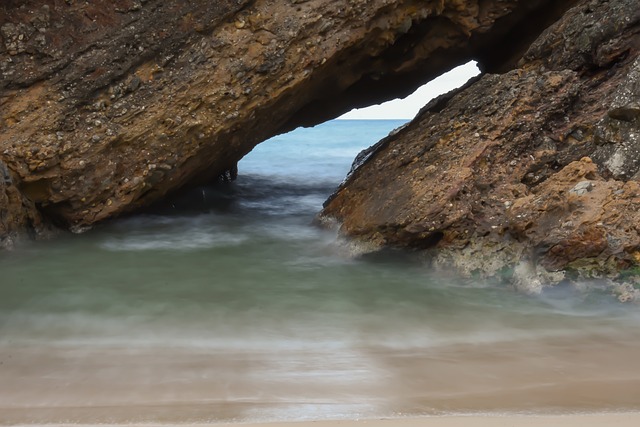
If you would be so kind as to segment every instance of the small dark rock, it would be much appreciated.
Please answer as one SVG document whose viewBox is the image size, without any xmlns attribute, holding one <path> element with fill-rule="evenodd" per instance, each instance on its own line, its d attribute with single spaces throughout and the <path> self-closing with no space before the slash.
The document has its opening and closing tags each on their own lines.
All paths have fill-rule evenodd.
<svg viewBox="0 0 640 427">
<path fill-rule="evenodd" d="M 631 122 L 640 118 L 640 106 L 627 106 L 613 109 L 608 112 L 608 116 L 613 119 L 622 121 Z"/>
<path fill-rule="evenodd" d="M 0 175 L 7 186 L 11 185 L 13 181 L 11 175 L 7 166 L 1 161 L 0 162 Z"/>
<path fill-rule="evenodd" d="M 136 91 L 140 86 L 141 84 L 141 80 L 138 76 L 134 76 L 129 82 L 127 86 L 127 91 L 132 92 Z"/>
</svg>

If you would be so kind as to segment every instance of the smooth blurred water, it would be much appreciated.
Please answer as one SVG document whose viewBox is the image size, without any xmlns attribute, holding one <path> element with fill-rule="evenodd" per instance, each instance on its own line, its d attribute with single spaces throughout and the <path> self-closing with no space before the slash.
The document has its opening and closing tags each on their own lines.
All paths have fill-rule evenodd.
<svg viewBox="0 0 640 427">
<path fill-rule="evenodd" d="M 580 295 L 564 289 L 536 298 L 519 295 L 503 284 L 463 279 L 450 274 L 432 272 L 409 254 L 388 253 L 356 260 L 348 257 L 333 233 L 316 228 L 311 222 L 325 200 L 345 176 L 355 155 L 404 122 L 400 121 L 333 121 L 311 129 L 300 129 L 258 146 L 239 166 L 240 177 L 233 184 L 193 189 L 145 214 L 108 223 L 82 235 L 69 235 L 52 241 L 27 244 L 10 253 L 0 253 L 0 424 L 58 423 L 203 422 L 230 420 L 285 420 L 476 411 L 592 411 L 640 408 L 640 372 L 632 367 L 640 355 L 637 307 L 617 305 L 609 295 Z"/>
</svg>

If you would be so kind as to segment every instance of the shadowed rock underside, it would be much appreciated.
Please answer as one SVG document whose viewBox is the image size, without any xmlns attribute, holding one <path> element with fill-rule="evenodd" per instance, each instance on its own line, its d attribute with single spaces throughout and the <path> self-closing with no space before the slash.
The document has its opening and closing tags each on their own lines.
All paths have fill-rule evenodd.
<svg viewBox="0 0 640 427">
<path fill-rule="evenodd" d="M 185 186 L 209 181 L 228 171 L 258 143 L 274 135 L 300 126 L 319 123 L 355 107 L 402 95 L 456 65 L 477 57 L 488 67 L 498 68 L 515 60 L 524 42 L 544 30 L 550 18 L 565 9 L 571 1 L 403 0 L 363 0 L 340 2 L 325 0 L 226 0 L 222 1 L 118 0 L 111 2 L 90 2 L 51 0 L 7 1 L 0 6 L 0 160 L 6 165 L 16 188 L 47 218 L 64 227 L 80 230 L 98 221 L 141 208 Z"/>
</svg>

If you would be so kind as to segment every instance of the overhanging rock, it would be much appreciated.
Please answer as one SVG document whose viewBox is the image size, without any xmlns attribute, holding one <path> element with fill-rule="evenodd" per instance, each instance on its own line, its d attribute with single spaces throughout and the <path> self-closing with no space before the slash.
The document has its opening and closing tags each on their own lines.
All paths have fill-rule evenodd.
<svg viewBox="0 0 640 427">
<path fill-rule="evenodd" d="M 201 0 L 186 2 L 179 0 L 121 0 L 102 2 L 45 0 L 7 1 L 0 6 L 0 160 L 9 168 L 22 195 L 60 225 L 79 228 L 146 205 L 183 186 L 212 179 L 235 164 L 259 142 L 300 125 L 313 125 L 356 107 L 408 94 L 412 89 L 456 65 L 475 57 L 489 69 L 509 68 L 530 39 L 540 32 L 573 1 L 516 0 L 419 0 L 288 0 Z"/>
</svg>

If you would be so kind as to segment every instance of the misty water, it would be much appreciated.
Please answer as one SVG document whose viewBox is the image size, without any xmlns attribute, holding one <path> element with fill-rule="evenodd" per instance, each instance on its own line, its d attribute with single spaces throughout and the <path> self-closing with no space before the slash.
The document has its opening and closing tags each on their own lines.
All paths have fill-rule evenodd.
<svg viewBox="0 0 640 427">
<path fill-rule="evenodd" d="M 460 278 L 452 272 L 432 271 L 412 254 L 388 253 L 353 259 L 333 231 L 316 228 L 312 221 L 325 200 L 346 175 L 356 154 L 404 122 L 400 121 L 333 121 L 311 129 L 301 129 L 263 144 L 239 164 L 240 178 L 232 184 L 197 188 L 180 195 L 149 212 L 107 223 L 81 235 L 66 235 L 51 241 L 21 244 L 14 252 L 0 254 L 0 424 L 134 423 L 139 422 L 169 423 L 386 417 L 451 413 L 592 412 L 640 409 L 640 312 L 636 306 L 619 304 L 606 292 L 582 294 L 562 288 L 536 297 L 520 295 L 503 282 Z"/>
</svg>

